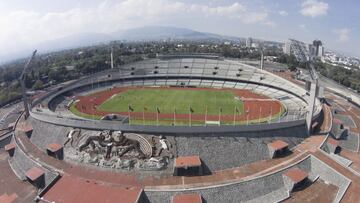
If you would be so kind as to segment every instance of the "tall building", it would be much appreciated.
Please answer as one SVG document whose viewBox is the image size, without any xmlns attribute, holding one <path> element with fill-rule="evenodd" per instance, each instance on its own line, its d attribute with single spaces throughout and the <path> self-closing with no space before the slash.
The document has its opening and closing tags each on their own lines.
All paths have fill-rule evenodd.
<svg viewBox="0 0 360 203">
<path fill-rule="evenodd" d="M 312 45 L 314 44 L 309 44 L 308 47 L 309 52 L 310 56 L 316 56 L 317 55 L 316 52 L 317 54 L 317 50 L 316 46 Z"/>
<path fill-rule="evenodd" d="M 319 46 L 318 52 L 317 55 L 319 57 L 323 57 L 324 55 L 324 53 L 325 51 L 323 46 Z"/>
<path fill-rule="evenodd" d="M 307 44 L 303 42 L 296 40 L 292 39 L 288 39 L 285 43 L 284 48 L 283 50 L 285 54 L 292 54 L 296 57 L 298 61 L 305 61 L 309 59 L 309 57 L 311 58 L 318 57 L 322 57 L 324 54 L 324 47 L 322 46 L 322 42 L 319 40 L 314 40 L 312 44 Z"/>
<path fill-rule="evenodd" d="M 250 38 L 247 38 L 246 42 L 246 46 L 247 48 L 251 48 L 253 43 L 253 42 L 252 38 L 248 37 Z"/>
<path fill-rule="evenodd" d="M 291 41 L 289 40 L 285 42 L 284 49 L 283 48 L 284 53 L 290 55 L 291 53 Z"/>
<path fill-rule="evenodd" d="M 310 46 L 300 41 L 292 39 L 288 39 L 288 40 L 285 44 L 284 49 L 284 53 L 287 54 L 293 54 L 299 62 L 300 61 L 306 61 L 308 56 L 310 56 Z"/>
<path fill-rule="evenodd" d="M 315 53 L 313 55 L 318 57 L 322 57 L 324 53 L 324 49 L 322 45 L 322 42 L 319 40 L 314 40 L 313 43 L 313 45 L 315 49 Z"/>
</svg>

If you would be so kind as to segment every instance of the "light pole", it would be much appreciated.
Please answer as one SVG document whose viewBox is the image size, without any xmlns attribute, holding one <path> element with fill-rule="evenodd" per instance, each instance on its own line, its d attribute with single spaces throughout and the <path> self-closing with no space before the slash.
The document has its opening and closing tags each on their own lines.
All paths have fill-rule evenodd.
<svg viewBox="0 0 360 203">
<path fill-rule="evenodd" d="M 37 51 L 38 50 L 34 50 L 31 57 L 29 59 L 25 65 L 23 70 L 21 74 L 19 79 L 21 87 L 21 91 L 24 105 L 25 111 L 25 118 L 28 118 L 29 116 L 29 111 L 28 102 L 26 94 L 26 91 L 25 80 L 28 69 L 29 66 L 31 62 L 35 56 L 35 55 Z"/>
<path fill-rule="evenodd" d="M 115 68 L 114 67 L 113 56 L 113 49 L 111 46 L 111 56 L 110 54 L 111 60 L 111 69 Z"/>
<path fill-rule="evenodd" d="M 260 69 L 263 70 L 264 68 L 264 53 L 263 46 L 261 43 L 260 48 L 261 57 L 260 62 Z"/>
</svg>

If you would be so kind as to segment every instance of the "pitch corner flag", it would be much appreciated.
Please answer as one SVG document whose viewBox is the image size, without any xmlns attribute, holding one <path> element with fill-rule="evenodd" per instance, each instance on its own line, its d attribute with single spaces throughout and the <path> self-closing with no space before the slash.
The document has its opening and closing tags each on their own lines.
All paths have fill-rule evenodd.
<svg viewBox="0 0 360 203">
<path fill-rule="evenodd" d="M 156 117 L 157 115 L 157 125 L 159 125 L 159 118 L 160 110 L 157 106 L 156 108 L 157 112 Z"/>
<path fill-rule="evenodd" d="M 190 105 L 189 109 L 191 113 L 194 113 L 194 111 L 192 107 Z"/>
<path fill-rule="evenodd" d="M 134 111 L 134 110 L 129 104 L 128 106 L 128 110 L 130 111 Z"/>
</svg>

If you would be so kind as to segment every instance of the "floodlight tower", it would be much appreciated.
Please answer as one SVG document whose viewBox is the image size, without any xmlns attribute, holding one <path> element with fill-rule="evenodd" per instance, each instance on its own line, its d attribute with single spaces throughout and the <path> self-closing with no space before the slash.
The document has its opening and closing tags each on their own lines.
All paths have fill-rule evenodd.
<svg viewBox="0 0 360 203">
<path fill-rule="evenodd" d="M 308 134 L 311 134 L 313 116 L 316 98 L 318 96 L 316 95 L 318 87 L 318 75 L 314 67 L 313 60 L 313 58 L 303 45 L 302 43 L 295 40 L 293 41 L 293 45 L 292 47 L 297 54 L 298 54 L 300 61 L 305 63 L 310 75 L 311 80 L 310 93 L 310 97 L 308 101 L 308 113 L 306 117 L 306 121 Z"/>
<path fill-rule="evenodd" d="M 113 49 L 111 46 L 111 69 L 115 68 L 114 67 L 113 58 Z"/>
<path fill-rule="evenodd" d="M 260 69 L 263 70 L 264 68 L 264 46 L 263 42 L 260 42 L 259 45 L 259 50 L 261 55 L 260 64 Z"/>
<path fill-rule="evenodd" d="M 28 102 L 26 94 L 25 78 L 28 71 L 28 68 L 30 64 L 34 58 L 36 54 L 37 50 L 34 50 L 31 56 L 25 65 L 23 70 L 19 78 L 20 83 L 21 87 L 22 97 L 25 110 L 25 118 L 28 118 L 29 116 L 29 109 Z"/>
<path fill-rule="evenodd" d="M 265 69 L 264 68 L 264 54 L 262 46 L 260 50 L 261 54 L 261 58 L 260 65 L 261 70 Z"/>
</svg>

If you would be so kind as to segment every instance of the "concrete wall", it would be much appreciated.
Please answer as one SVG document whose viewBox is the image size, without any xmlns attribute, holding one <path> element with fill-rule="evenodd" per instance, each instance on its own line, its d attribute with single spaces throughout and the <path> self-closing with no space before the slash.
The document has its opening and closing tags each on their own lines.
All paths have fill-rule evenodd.
<svg viewBox="0 0 360 203">
<path fill-rule="evenodd" d="M 278 139 L 282 140 L 288 143 L 290 149 L 303 141 L 307 136 L 305 127 L 297 127 L 299 128 L 294 128 L 260 132 L 237 133 L 218 135 L 210 135 L 190 136 L 176 135 L 175 137 L 177 148 L 177 152 L 178 156 L 184 156 L 199 155 L 207 169 L 211 171 L 220 170 L 236 167 L 246 164 L 261 160 L 265 160 L 270 159 L 267 144 Z"/>
<path fill-rule="evenodd" d="M 321 179 L 330 183 L 338 187 L 339 189 L 334 201 L 335 202 L 340 202 L 341 199 L 345 193 L 351 181 L 347 178 L 338 172 L 337 171 L 315 157 L 311 155 L 311 169 L 312 173 L 319 175 Z"/>
<path fill-rule="evenodd" d="M 333 202 L 339 202 L 346 191 L 351 181 L 312 155 L 309 156 L 292 165 L 271 174 L 266 175 L 247 180 L 241 182 L 224 185 L 213 186 L 208 188 L 180 189 L 172 191 L 151 191 L 144 189 L 149 202 L 170 202 L 172 196 L 176 194 L 191 193 L 200 193 L 207 203 L 217 202 L 280 202 L 288 197 L 289 192 L 286 188 L 282 174 L 289 169 L 296 167 L 308 173 L 310 179 L 317 177 L 338 187 L 339 189 Z"/>
<path fill-rule="evenodd" d="M 177 151 L 176 154 L 179 156 L 199 155 L 206 167 L 206 172 L 225 169 L 239 166 L 261 160 L 269 159 L 267 144 L 275 140 L 281 139 L 289 144 L 289 149 L 297 145 L 307 137 L 305 126 L 303 125 L 298 127 L 265 131 L 234 133 L 217 133 L 185 134 L 181 133 L 173 134 L 161 133 L 167 137 L 174 139 Z M 31 136 L 31 140 L 36 146 L 46 152 L 46 145 L 50 143 L 58 143 L 62 144 L 65 142 L 67 133 L 70 131 L 70 128 L 57 125 L 54 125 L 31 118 L 31 122 L 33 126 L 33 132 Z"/>
<path fill-rule="evenodd" d="M 121 123 L 114 121 L 106 121 L 83 119 L 70 118 L 66 117 L 51 115 L 47 115 L 42 113 L 32 112 L 30 114 L 32 118 L 41 121 L 57 125 L 72 127 L 89 129 L 98 130 L 106 129 L 110 130 L 121 130 L 127 132 L 150 133 L 166 133 L 179 134 L 177 133 L 186 134 L 198 134 L 207 133 L 211 134 L 236 133 L 240 133 L 256 132 L 273 130 L 278 129 L 282 129 L 305 126 L 305 120 L 300 120 L 277 123 L 245 125 L 237 126 L 226 125 L 220 126 L 167 126 L 135 125 L 130 125 Z"/>
<path fill-rule="evenodd" d="M 38 163 L 34 161 L 23 152 L 19 146 L 18 145 L 15 149 L 13 157 L 9 158 L 9 163 L 12 169 L 18 178 L 22 180 L 26 180 L 27 179 L 25 175 L 26 171 L 27 171 L 33 167 L 37 167 L 44 171 L 45 172 L 44 177 L 44 185 L 40 188 L 44 188 L 52 182 L 58 175 L 58 174 L 52 172 L 39 165 Z"/>
<path fill-rule="evenodd" d="M 30 121 L 33 127 L 33 131 L 30 138 L 31 142 L 37 146 L 37 147 L 45 152 L 46 152 L 46 146 L 51 143 L 57 143 L 63 145 L 67 138 L 67 133 L 70 132 L 71 128 L 62 126 L 54 125 L 36 120 L 35 121 L 32 117 Z"/>
<path fill-rule="evenodd" d="M 10 133 L 4 134 L 4 135 L 0 137 L 0 148 L 4 148 L 6 145 L 10 143 L 12 138 L 13 134 L 11 131 Z"/>
<path fill-rule="evenodd" d="M 147 191 L 145 188 L 145 192 L 148 198 L 149 202 L 153 203 L 158 202 L 170 202 L 172 196 L 176 194 L 181 194 L 189 192 L 193 193 L 195 192 L 201 194 L 204 199 L 207 203 L 230 202 L 238 203 L 239 202 L 264 202 L 264 198 L 268 202 L 278 202 L 287 198 L 288 196 L 288 192 L 285 187 L 282 175 L 284 171 L 289 169 L 293 167 L 297 167 L 305 171 L 310 172 L 311 166 L 310 157 L 309 157 L 289 167 L 269 175 L 262 176 L 252 179 L 236 183 L 220 186 L 198 189 L 189 190 L 181 191 Z"/>
</svg>

